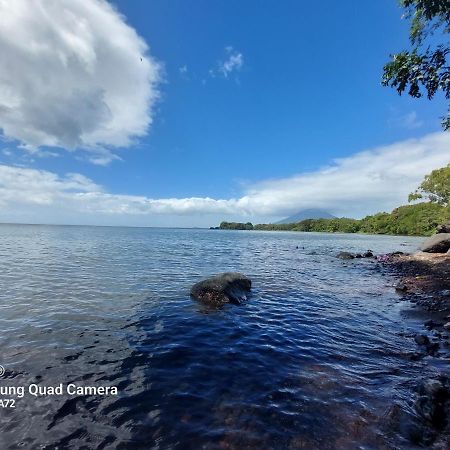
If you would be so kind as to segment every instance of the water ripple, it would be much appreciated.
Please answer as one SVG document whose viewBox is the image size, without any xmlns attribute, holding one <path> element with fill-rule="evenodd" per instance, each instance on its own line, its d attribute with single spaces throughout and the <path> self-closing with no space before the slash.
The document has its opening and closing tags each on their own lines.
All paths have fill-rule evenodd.
<svg viewBox="0 0 450 450">
<path fill-rule="evenodd" d="M 407 411 L 410 403 L 409 380 L 422 374 L 423 363 L 409 361 L 404 355 L 415 347 L 413 342 L 399 335 L 413 325 L 403 322 L 397 298 L 374 260 L 343 262 L 332 256 L 342 250 L 361 252 L 369 248 L 379 253 L 395 250 L 402 242 L 415 249 L 417 238 L 289 233 L 239 232 L 82 227 L 4 226 L 0 226 L 0 290 L 1 362 L 15 377 L 2 379 L 2 385 L 76 383 L 84 385 L 116 385 L 120 391 L 117 397 L 68 396 L 19 399 L 16 411 L 0 410 L 2 448 L 183 448 L 273 448 L 344 449 L 353 448 L 397 448 L 405 443 L 402 436 L 384 432 L 383 423 L 388 406 L 398 401 Z M 204 276 L 229 270 L 243 271 L 253 279 L 254 291 L 245 304 L 216 310 L 203 307 L 189 298 L 190 286 Z"/>
</svg>

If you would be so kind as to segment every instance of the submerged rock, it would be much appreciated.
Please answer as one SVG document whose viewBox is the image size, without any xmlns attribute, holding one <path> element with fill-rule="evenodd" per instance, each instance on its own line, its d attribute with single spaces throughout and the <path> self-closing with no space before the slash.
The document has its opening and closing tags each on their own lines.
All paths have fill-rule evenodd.
<svg viewBox="0 0 450 450">
<path fill-rule="evenodd" d="M 417 412 L 426 420 L 436 427 L 441 428 L 445 422 L 446 418 L 446 414 L 444 405 L 448 397 L 448 392 L 446 387 L 440 380 L 434 379 L 429 379 L 422 383 L 422 384 L 419 388 L 419 397 L 416 401 L 415 406 Z"/>
<path fill-rule="evenodd" d="M 354 259 L 355 257 L 352 253 L 343 251 L 344 252 L 340 252 L 335 256 L 340 259 L 347 260 Z"/>
<path fill-rule="evenodd" d="M 191 289 L 190 295 L 194 298 L 207 304 L 219 305 L 227 303 L 239 304 L 248 297 L 247 296 L 251 289 L 251 280 L 243 274 L 235 272 L 229 272 L 217 275 L 201 281 L 195 284 Z"/>
<path fill-rule="evenodd" d="M 421 251 L 429 253 L 446 253 L 450 248 L 450 233 L 440 233 L 432 236 L 423 243 L 420 248 Z"/>
<path fill-rule="evenodd" d="M 372 251 L 370 250 L 365 251 L 367 252 L 361 253 L 353 253 L 345 251 L 341 251 L 335 256 L 340 259 L 347 260 L 353 259 L 356 258 L 370 258 L 374 256 Z"/>
<path fill-rule="evenodd" d="M 436 353 L 439 349 L 439 342 L 431 342 L 427 335 L 421 334 L 419 334 L 414 337 L 415 342 L 421 347 L 424 353 L 424 354 L 431 355 L 435 355 Z"/>
<path fill-rule="evenodd" d="M 408 288 L 405 284 L 400 282 L 394 286 L 396 291 L 401 292 L 405 292 L 409 289 Z"/>
<path fill-rule="evenodd" d="M 426 346 L 430 344 L 429 338 L 426 335 L 420 334 L 414 337 L 415 342 L 419 345 L 423 345 Z"/>
<path fill-rule="evenodd" d="M 387 428 L 398 433 L 408 441 L 417 445 L 429 445 L 434 439 L 434 433 L 432 432 L 425 426 L 413 417 L 409 411 L 398 404 L 394 404 L 389 409 L 385 417 Z"/>
</svg>

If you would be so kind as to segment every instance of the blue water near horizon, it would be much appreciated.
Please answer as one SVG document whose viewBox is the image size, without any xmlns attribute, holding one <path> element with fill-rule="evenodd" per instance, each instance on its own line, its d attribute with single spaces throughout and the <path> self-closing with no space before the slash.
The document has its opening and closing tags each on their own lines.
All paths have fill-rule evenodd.
<svg viewBox="0 0 450 450">
<path fill-rule="evenodd" d="M 403 317 L 404 305 L 392 286 L 396 279 L 374 259 L 343 261 L 334 257 L 340 251 L 360 252 L 370 249 L 379 254 L 398 250 L 415 251 L 422 238 L 316 233 L 66 226 L 0 225 L 0 363 L 8 370 L 1 385 L 75 383 L 88 386 L 117 385 L 119 396 L 40 397 L 19 399 L 15 410 L 0 410 L 0 448 L 274 448 L 415 448 L 400 431 L 386 429 L 385 417 L 391 407 L 396 404 L 413 417 L 411 386 L 430 369 L 425 360 L 411 361 L 409 354 L 417 349 L 412 337 L 419 324 Z M 252 296 L 242 305 L 210 309 L 189 298 L 190 286 L 204 277 L 226 271 L 241 271 L 253 280 Z"/>
</svg>

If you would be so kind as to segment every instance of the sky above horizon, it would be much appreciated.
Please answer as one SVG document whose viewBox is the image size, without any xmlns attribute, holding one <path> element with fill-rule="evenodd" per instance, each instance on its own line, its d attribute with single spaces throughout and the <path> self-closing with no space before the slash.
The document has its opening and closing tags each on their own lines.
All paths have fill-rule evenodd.
<svg viewBox="0 0 450 450">
<path fill-rule="evenodd" d="M 444 99 L 438 96 L 434 101 L 410 99 L 380 85 L 382 69 L 390 54 L 409 47 L 408 27 L 396 0 L 324 2 L 208 0 L 183 1 L 105 0 L 17 0 L 0 4 L 0 222 L 150 226 L 214 226 L 222 220 L 272 222 L 306 208 L 321 208 L 337 216 L 358 217 L 399 207 L 427 173 L 450 162 L 450 133 L 442 132 L 439 120 L 447 108 Z"/>
</svg>

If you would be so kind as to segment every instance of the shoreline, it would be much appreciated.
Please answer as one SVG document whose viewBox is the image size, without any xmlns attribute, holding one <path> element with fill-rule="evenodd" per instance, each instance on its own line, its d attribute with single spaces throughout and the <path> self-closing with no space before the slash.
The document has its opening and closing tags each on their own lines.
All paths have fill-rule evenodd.
<svg viewBox="0 0 450 450">
<path fill-rule="evenodd" d="M 346 235 L 373 236 L 381 236 L 404 237 L 427 238 L 433 236 L 429 234 L 400 234 L 378 233 L 356 232 L 334 231 L 313 231 L 281 229 L 249 229 L 245 230 L 237 229 L 222 229 L 218 227 L 209 227 L 208 230 L 217 231 L 223 231 L 227 232 L 231 231 L 246 232 L 259 232 L 270 233 L 274 232 L 287 233 L 294 233 L 317 234 L 324 234 L 337 235 L 341 234 Z"/>
<path fill-rule="evenodd" d="M 407 254 L 400 252 L 396 252 L 387 255 L 383 262 L 389 267 L 394 270 L 400 278 L 400 282 L 396 287 L 397 291 L 402 293 L 407 298 L 416 300 L 415 302 L 424 307 L 431 312 L 439 312 L 442 320 L 450 321 L 449 315 L 450 313 L 450 255 L 445 253 L 427 253 L 419 251 L 411 254 Z"/>
<path fill-rule="evenodd" d="M 423 321 L 424 333 L 416 336 L 415 340 L 423 354 L 446 358 L 450 363 L 450 255 L 445 253 L 427 253 L 419 251 L 411 254 L 396 252 L 379 257 L 379 261 L 399 279 L 394 288 L 404 301 L 408 301 L 416 310 L 417 317 Z"/>
<path fill-rule="evenodd" d="M 450 363 L 450 254 L 428 253 L 419 251 L 412 254 L 407 254 L 400 252 L 391 253 L 377 258 L 385 269 L 392 273 L 398 281 L 394 288 L 404 301 L 409 302 L 414 310 L 414 317 L 423 323 L 423 330 L 412 336 L 417 346 L 417 351 L 408 356 L 413 361 L 427 360 L 426 363 L 433 367 L 435 372 L 433 376 L 418 381 L 416 388 L 416 397 L 414 408 L 426 431 L 421 435 L 428 438 L 420 444 L 429 445 L 431 449 L 441 450 L 450 445 L 450 384 L 448 364 Z"/>
</svg>

